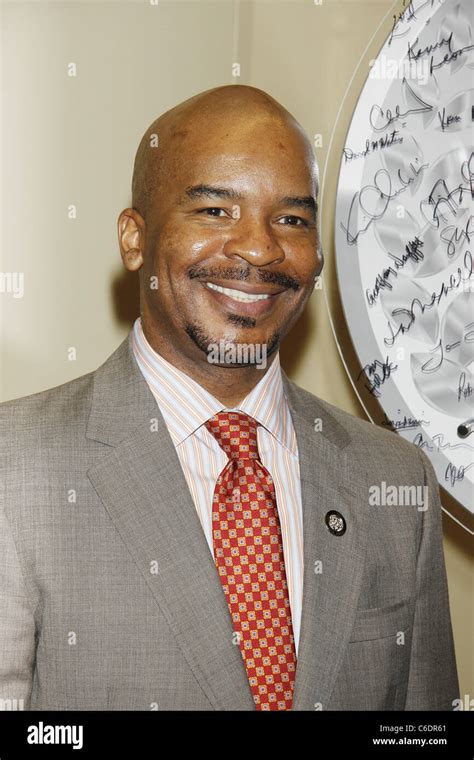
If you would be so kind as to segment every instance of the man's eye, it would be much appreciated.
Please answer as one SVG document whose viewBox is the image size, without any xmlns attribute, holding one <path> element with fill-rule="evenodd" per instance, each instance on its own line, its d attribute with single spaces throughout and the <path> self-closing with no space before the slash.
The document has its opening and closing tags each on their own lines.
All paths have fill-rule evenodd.
<svg viewBox="0 0 474 760">
<path fill-rule="evenodd" d="M 224 209 L 217 207 L 206 207 L 208 208 L 201 209 L 197 212 L 204 215 L 207 215 L 217 217 L 221 215 L 221 213 L 226 216 L 226 213 Z"/>
<path fill-rule="evenodd" d="M 286 215 L 279 220 L 284 222 L 289 226 L 304 226 L 308 227 L 310 225 L 306 219 L 297 216 L 291 215 Z"/>
</svg>

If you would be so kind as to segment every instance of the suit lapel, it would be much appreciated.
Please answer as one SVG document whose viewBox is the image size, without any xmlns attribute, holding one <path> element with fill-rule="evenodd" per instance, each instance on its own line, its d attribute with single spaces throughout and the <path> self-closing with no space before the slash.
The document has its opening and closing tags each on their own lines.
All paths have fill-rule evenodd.
<svg viewBox="0 0 474 760">
<path fill-rule="evenodd" d="M 94 374 L 94 390 L 86 437 L 108 445 L 111 451 L 87 472 L 89 478 L 129 552 L 134 559 L 197 680 L 214 710 L 254 710 L 254 704 L 239 646 L 233 643 L 233 630 L 225 596 L 172 440 L 159 408 L 134 360 L 129 336 Z M 303 516 L 304 552 L 303 608 L 293 709 L 314 710 L 317 703 L 326 709 L 353 623 L 362 574 L 368 514 L 368 489 L 365 473 L 353 471 L 343 450 L 349 441 L 347 433 L 315 398 L 290 382 L 283 371 L 282 377 L 295 428 L 299 451 Z M 332 509 L 343 513 L 348 528 L 343 536 L 333 536 L 326 527 L 325 514 Z M 322 419 L 322 432 L 314 432 L 314 418 Z"/>
<path fill-rule="evenodd" d="M 233 644 L 233 629 L 224 593 L 172 441 L 161 413 L 132 356 L 128 338 L 113 356 L 96 372 L 94 397 L 87 435 L 112 446 L 110 453 L 88 471 L 88 476 L 127 548 L 133 557 L 197 680 L 215 710 L 253 710 L 254 703 L 238 644 Z"/>
<path fill-rule="evenodd" d="M 366 472 L 354 470 L 354 465 L 347 458 L 344 449 L 349 441 L 348 434 L 317 399 L 296 386 L 282 372 L 284 385 L 294 423 L 299 452 L 303 518 L 304 564 L 302 616 L 293 710 L 327 709 L 330 697 L 353 625 L 362 577 L 368 521 L 368 486 Z M 331 509 L 342 513 L 346 523 L 346 532 L 340 536 L 331 534 L 326 525 L 325 516 Z M 320 432 L 315 431 L 315 420 L 320 420 L 323 428 Z"/>
</svg>

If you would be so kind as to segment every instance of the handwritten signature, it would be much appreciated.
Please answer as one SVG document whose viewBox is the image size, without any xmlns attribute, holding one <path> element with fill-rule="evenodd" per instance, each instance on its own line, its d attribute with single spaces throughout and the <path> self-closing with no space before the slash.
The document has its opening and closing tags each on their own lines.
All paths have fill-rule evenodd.
<svg viewBox="0 0 474 760">
<path fill-rule="evenodd" d="M 362 369 L 357 378 L 358 381 L 363 374 L 368 383 L 366 381 L 365 386 L 373 396 L 377 398 L 381 396 L 381 393 L 379 389 L 397 369 L 399 367 L 388 360 L 388 356 L 384 363 L 376 359 L 371 363 L 366 364 Z"/>
<path fill-rule="evenodd" d="M 351 201 L 346 226 L 341 221 L 340 226 L 346 235 L 346 239 L 349 245 L 356 244 L 360 235 L 366 233 L 375 220 L 382 218 L 386 211 L 390 202 L 401 194 L 406 191 L 409 186 L 415 182 L 420 174 L 427 168 L 429 164 L 414 165 L 419 163 L 419 158 L 414 158 L 415 164 L 411 161 L 404 177 L 402 168 L 397 169 L 397 177 L 402 186 L 394 190 L 392 179 L 387 169 L 380 169 L 375 173 L 372 184 L 366 185 L 359 191 L 355 193 Z M 359 211 L 369 220 L 362 228 L 352 231 L 354 214 Z"/>
<path fill-rule="evenodd" d="M 445 480 L 450 482 L 453 487 L 456 483 L 456 482 L 464 479 L 465 474 L 470 468 L 474 466 L 474 463 L 470 463 L 469 465 L 456 467 L 453 463 L 449 463 L 446 469 L 445 474 Z"/>
<path fill-rule="evenodd" d="M 438 112 L 438 117 L 443 131 L 448 128 L 453 124 L 461 121 L 461 115 L 446 115 L 446 110 L 444 107 L 442 112 Z"/>
<path fill-rule="evenodd" d="M 393 16 L 393 23 L 391 33 L 388 42 L 389 45 L 391 45 L 392 40 L 398 38 L 406 36 L 410 30 L 410 26 L 403 32 L 398 31 L 403 24 L 407 24 L 413 20 L 417 19 L 417 13 L 427 6 L 433 6 L 433 0 L 423 0 L 419 5 L 415 6 L 414 0 L 410 0 L 407 6 L 397 14 Z M 403 0 L 403 5 L 405 5 L 406 0 Z"/>
<path fill-rule="evenodd" d="M 446 343 L 443 347 L 442 338 L 431 352 L 434 356 L 431 358 L 421 366 L 420 371 L 426 373 L 432 373 L 437 371 L 443 363 L 445 357 L 445 353 L 448 353 L 459 346 L 462 342 L 469 343 L 474 342 L 474 321 L 465 325 L 461 339 L 451 344 Z"/>
<path fill-rule="evenodd" d="M 366 139 L 365 148 L 362 152 L 354 152 L 351 148 L 347 147 L 343 149 L 343 155 L 346 163 L 359 158 L 364 158 L 371 153 L 373 153 L 378 150 L 390 147 L 395 144 L 399 144 L 403 142 L 403 137 L 400 136 L 398 130 L 393 130 L 393 131 L 375 140 Z"/>
<path fill-rule="evenodd" d="M 464 259 L 464 268 L 467 273 L 465 276 L 459 266 L 456 274 L 451 274 L 447 283 L 443 281 L 437 293 L 434 290 L 429 301 L 422 303 L 418 297 L 412 300 L 409 308 L 400 308 L 394 309 L 391 313 L 393 317 L 403 314 L 407 316 L 408 320 L 406 324 L 401 323 L 395 332 L 390 322 L 387 323 L 391 334 L 389 338 L 384 338 L 385 345 L 392 346 L 399 335 L 404 334 L 409 331 L 416 319 L 415 306 L 423 316 L 425 310 L 430 309 L 435 305 L 439 305 L 441 299 L 447 295 L 450 291 L 458 288 L 462 283 L 470 280 L 474 274 L 472 256 L 469 250 L 465 252 Z"/>
<path fill-rule="evenodd" d="M 432 74 L 434 70 L 438 69 L 445 65 L 457 60 L 458 57 L 469 51 L 474 49 L 474 44 L 468 45 L 453 51 L 451 46 L 452 34 L 450 36 L 449 48 L 449 52 L 445 54 L 441 61 L 434 63 L 434 56 L 431 57 L 430 64 L 430 74 Z"/>
<path fill-rule="evenodd" d="M 422 425 L 429 425 L 429 421 L 422 419 L 418 419 L 408 416 L 404 415 L 403 419 L 399 420 L 391 420 L 384 412 L 384 420 L 382 420 L 381 425 L 389 427 L 396 430 L 404 429 L 408 430 L 409 429 L 420 427 Z"/>
<path fill-rule="evenodd" d="M 468 188 L 462 182 L 450 191 L 445 178 L 439 178 L 434 184 L 428 195 L 428 197 L 420 202 L 420 211 L 427 222 L 437 230 L 441 222 L 445 223 L 449 220 L 444 216 L 443 211 L 455 217 L 463 203 L 465 193 L 470 193 L 472 198 L 474 198 L 474 152 L 472 152 L 469 157 L 461 166 L 461 175 L 469 184 Z M 428 208 L 431 212 L 431 216 L 426 214 Z"/>
<path fill-rule="evenodd" d="M 458 449 L 463 448 L 473 450 L 473 448 L 470 444 L 464 443 L 460 443 L 452 444 L 448 441 L 445 442 L 445 437 L 443 433 L 434 434 L 431 438 L 433 443 L 430 443 L 423 438 L 423 433 L 420 432 L 414 437 L 413 442 L 419 449 L 426 449 L 429 451 L 442 451 L 446 449 Z"/>
<path fill-rule="evenodd" d="M 434 106 L 428 103 L 415 93 L 408 83 L 405 77 L 403 77 L 401 87 L 407 91 L 406 98 L 408 102 L 409 95 L 415 100 L 420 107 L 409 108 L 409 109 L 401 113 L 399 104 L 396 105 L 393 113 L 391 109 L 382 109 L 378 104 L 374 104 L 371 108 L 369 115 L 369 123 L 375 131 L 383 131 L 392 123 L 409 115 L 433 112 Z M 387 120 L 381 124 L 377 124 L 378 118 Z"/>
<path fill-rule="evenodd" d="M 441 38 L 438 42 L 426 46 L 423 48 L 419 48 L 415 52 L 415 47 L 418 43 L 419 40 L 418 36 L 412 44 L 408 44 L 408 56 L 409 60 L 418 60 L 422 57 L 430 54 L 434 51 L 445 46 L 447 46 L 450 51 L 452 50 L 451 45 L 452 45 L 453 31 L 448 37 Z"/>
<path fill-rule="evenodd" d="M 466 374 L 463 370 L 460 375 L 458 383 L 458 403 L 462 399 L 467 399 L 473 394 L 474 390 L 469 381 L 466 382 Z"/>
<path fill-rule="evenodd" d="M 393 287 L 390 281 L 391 276 L 398 277 L 398 271 L 404 267 L 407 261 L 411 260 L 418 262 L 424 258 L 424 253 L 420 250 L 424 243 L 416 236 L 413 241 L 409 241 L 405 248 L 405 253 L 400 257 L 394 255 L 390 253 L 387 254 L 394 261 L 395 269 L 391 266 L 385 269 L 380 273 L 376 275 L 375 284 L 372 289 L 366 289 L 366 296 L 369 306 L 373 306 L 376 302 L 381 290 L 386 289 L 392 290 Z"/>
<path fill-rule="evenodd" d="M 447 225 L 440 233 L 440 238 L 446 245 L 446 252 L 448 257 L 451 258 L 456 254 L 458 246 L 471 241 L 471 235 L 474 234 L 474 215 L 471 215 L 468 219 L 464 228 L 461 228 L 455 225 Z"/>
</svg>

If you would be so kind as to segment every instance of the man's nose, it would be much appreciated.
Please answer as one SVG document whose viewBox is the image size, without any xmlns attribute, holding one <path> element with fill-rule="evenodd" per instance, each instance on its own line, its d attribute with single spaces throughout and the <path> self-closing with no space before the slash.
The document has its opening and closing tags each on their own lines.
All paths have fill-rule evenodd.
<svg viewBox="0 0 474 760">
<path fill-rule="evenodd" d="M 284 251 L 268 223 L 263 220 L 245 220 L 241 218 L 233 229 L 233 233 L 224 246 L 224 254 L 229 257 L 238 257 L 255 266 L 264 266 L 269 264 L 282 262 L 285 258 Z"/>
</svg>

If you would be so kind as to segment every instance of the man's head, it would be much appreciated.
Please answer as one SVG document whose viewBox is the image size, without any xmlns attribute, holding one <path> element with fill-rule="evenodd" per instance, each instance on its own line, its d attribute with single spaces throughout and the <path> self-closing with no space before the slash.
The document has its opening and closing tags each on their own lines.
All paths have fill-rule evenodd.
<svg viewBox="0 0 474 760">
<path fill-rule="evenodd" d="M 127 269 L 139 270 L 142 324 L 149 342 L 160 352 L 181 356 L 187 365 L 208 362 L 210 346 L 225 341 L 227 345 L 252 344 L 266 347 L 267 356 L 274 353 L 303 310 L 323 263 L 316 224 L 317 168 L 310 142 L 295 119 L 269 95 L 252 87 L 232 85 L 211 89 L 188 100 L 162 115 L 148 128 L 137 151 L 132 184 L 133 208 L 122 211 L 118 224 L 122 258 Z"/>
</svg>

